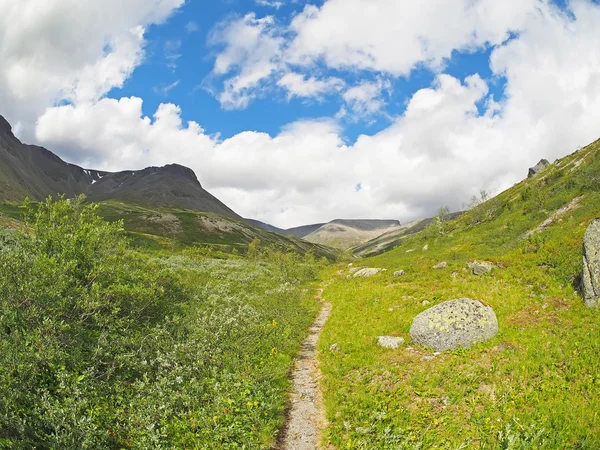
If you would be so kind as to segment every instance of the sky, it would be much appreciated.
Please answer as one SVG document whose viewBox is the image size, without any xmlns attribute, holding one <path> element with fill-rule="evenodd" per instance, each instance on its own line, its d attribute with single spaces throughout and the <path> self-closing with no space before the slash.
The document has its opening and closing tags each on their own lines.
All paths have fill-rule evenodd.
<svg viewBox="0 0 600 450">
<path fill-rule="evenodd" d="M 192 167 L 204 187 L 245 218 L 255 218 L 283 228 L 341 218 L 376 218 L 408 221 L 435 214 L 442 205 L 457 211 L 482 189 L 496 194 L 519 182 L 542 157 L 552 161 L 600 138 L 600 2 L 596 0 L 228 0 L 0 0 L 0 109 L 22 141 L 45 146 L 67 161 L 98 170 L 121 170 L 176 163 Z"/>
</svg>

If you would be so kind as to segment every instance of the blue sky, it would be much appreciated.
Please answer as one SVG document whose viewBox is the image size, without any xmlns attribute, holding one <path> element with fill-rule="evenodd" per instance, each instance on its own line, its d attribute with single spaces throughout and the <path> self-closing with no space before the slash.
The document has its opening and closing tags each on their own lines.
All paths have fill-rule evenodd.
<svg viewBox="0 0 600 450">
<path fill-rule="evenodd" d="M 258 99 L 243 109 L 223 109 L 213 94 L 209 91 L 210 87 L 218 88 L 218 81 L 211 85 L 209 78 L 220 46 L 211 45 L 208 38 L 217 24 L 254 12 L 258 16 L 273 15 L 278 23 L 286 23 L 303 9 L 306 3 L 319 4 L 324 2 L 290 2 L 278 8 L 262 5 L 252 0 L 222 0 L 211 2 L 189 1 L 163 24 L 151 26 L 145 36 L 148 42 L 144 63 L 138 67 L 122 88 L 116 88 L 108 93 L 108 97 L 138 96 L 144 99 L 143 113 L 151 117 L 160 103 L 171 102 L 181 107 L 183 119 L 197 121 L 210 134 L 218 134 L 224 139 L 246 130 L 260 131 L 275 135 L 286 125 L 299 119 L 335 116 L 344 103 L 338 96 L 332 94 L 321 100 L 289 99 L 281 89 L 273 95 Z M 366 118 L 352 118 L 342 121 L 343 135 L 350 143 L 362 134 L 373 134 L 387 127 L 393 118 L 403 113 L 410 98 L 416 91 L 431 85 L 436 75 L 430 68 L 418 67 L 406 76 L 385 76 L 391 84 L 389 91 L 385 93 L 386 106 L 380 113 Z M 490 95 L 494 95 L 496 99 L 502 98 L 504 82 L 502 78 L 492 76 L 489 66 L 489 60 L 492 46 L 471 51 L 455 51 L 450 59 L 446 60 L 444 72 L 462 79 L 471 74 L 478 73 L 490 82 Z M 370 71 L 353 71 L 330 70 L 325 72 L 341 78 L 349 84 L 364 80 L 373 80 L 378 76 Z"/>
<path fill-rule="evenodd" d="M 283 227 L 347 218 L 381 218 L 407 221 L 434 214 L 441 205 L 456 210 L 482 189 L 496 194 L 521 180 L 538 160 L 559 158 L 598 138 L 600 131 L 600 2 L 596 0 L 441 0 L 422 2 L 411 0 L 131 0 L 67 0 L 49 3 L 45 0 L 10 1 L 0 17 L 0 110 L 24 141 L 46 146 L 68 161 L 87 167 L 108 170 L 140 169 L 147 166 L 177 163 L 192 167 L 205 188 L 242 215 Z"/>
</svg>

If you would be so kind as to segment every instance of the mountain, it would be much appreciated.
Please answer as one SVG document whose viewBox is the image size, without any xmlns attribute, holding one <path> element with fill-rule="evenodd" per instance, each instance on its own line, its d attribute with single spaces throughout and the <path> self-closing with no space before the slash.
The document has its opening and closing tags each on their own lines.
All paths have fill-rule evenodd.
<svg viewBox="0 0 600 450">
<path fill-rule="evenodd" d="M 323 223 L 318 223 L 316 224 L 312 224 L 300 226 L 284 230 L 285 234 L 289 236 L 293 236 L 303 238 L 315 231 L 326 224 Z"/>
<path fill-rule="evenodd" d="M 13 134 L 9 123 L 0 115 L 0 201 L 17 202 L 21 201 L 27 196 L 34 200 L 42 200 L 50 195 L 63 194 L 70 198 L 80 194 L 86 194 L 91 201 L 119 200 L 144 205 L 178 207 L 198 211 L 211 212 L 233 218 L 242 219 L 236 213 L 205 190 L 204 190 L 191 169 L 175 164 L 159 167 L 151 167 L 141 170 L 133 171 L 109 172 L 85 169 L 75 165 L 67 163 L 45 148 L 21 143 Z"/>
<path fill-rule="evenodd" d="M 373 256 L 387 251 L 392 249 L 399 245 L 402 239 L 419 232 L 426 228 L 435 218 L 424 218 L 399 226 L 372 239 L 355 246 L 352 250 L 355 255 L 363 257 Z M 448 214 L 448 220 L 451 220 L 461 215 L 462 211 Z"/>
<path fill-rule="evenodd" d="M 338 219 L 323 225 L 303 238 L 308 241 L 344 250 L 355 246 L 370 240 L 400 227 L 400 222 L 396 220 L 346 220 Z"/>
<path fill-rule="evenodd" d="M 324 223 L 314 224 L 301 226 L 288 229 L 282 229 L 260 221 L 253 219 L 245 219 L 246 221 L 259 228 L 289 236 L 303 238 L 319 228 L 324 225 Z"/>
<path fill-rule="evenodd" d="M 317 257 L 336 258 L 336 250 L 277 233 L 277 228 L 264 229 L 266 225 L 252 226 L 219 200 L 203 189 L 194 172 L 189 168 L 175 164 L 132 171 L 110 172 L 86 169 L 66 162 L 45 148 L 21 143 L 13 134 L 9 123 L 0 115 L 0 211 L 6 215 L 0 217 L 0 226 L 16 226 L 14 220 L 20 218 L 21 210 L 13 203 L 20 202 L 26 197 L 40 201 L 51 195 L 65 194 L 69 199 L 83 193 L 91 200 L 100 204 L 99 213 L 109 221 L 122 220 L 134 243 L 143 247 L 159 249 L 178 247 L 207 246 L 218 251 L 230 252 L 234 250 L 244 254 L 250 242 L 259 240 L 262 246 L 273 246 L 283 250 L 291 248 L 302 255 L 310 251 Z"/>
</svg>

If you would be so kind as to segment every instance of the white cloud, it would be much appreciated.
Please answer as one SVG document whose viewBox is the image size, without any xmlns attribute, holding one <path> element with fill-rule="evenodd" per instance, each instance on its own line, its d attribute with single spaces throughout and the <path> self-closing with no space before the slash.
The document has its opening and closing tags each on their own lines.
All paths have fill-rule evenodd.
<svg viewBox="0 0 600 450">
<path fill-rule="evenodd" d="M 172 12 L 183 4 L 185 0 L 104 0 L 100 2 L 92 0 L 0 0 L 0 80 L 0 103 L 6 116 L 14 122 L 31 124 L 47 105 L 64 100 L 75 102 L 95 101 L 115 86 L 121 86 L 144 57 L 143 53 L 145 27 L 165 20 Z"/>
<path fill-rule="evenodd" d="M 153 87 L 153 91 L 157 94 L 163 96 L 161 97 L 166 97 L 169 95 L 170 91 L 177 87 L 179 85 L 180 81 L 181 80 L 177 80 L 169 84 L 162 84 L 158 86 Z"/>
<path fill-rule="evenodd" d="M 223 107 L 228 109 L 245 108 L 253 98 L 260 94 L 259 90 L 262 81 L 269 78 L 278 70 L 279 64 L 280 49 L 283 41 L 274 25 L 274 19 L 270 16 L 259 19 L 252 13 L 243 17 L 217 26 L 210 37 L 210 44 L 224 47 L 223 51 L 218 54 L 214 66 L 213 73 L 217 76 L 228 74 L 232 71 L 237 71 L 236 75 L 225 80 L 222 91 L 218 97 Z"/>
<path fill-rule="evenodd" d="M 185 26 L 186 32 L 192 34 L 190 33 L 194 33 L 200 30 L 200 27 L 198 23 L 194 21 L 189 21 Z"/>
<path fill-rule="evenodd" d="M 255 0 L 258 5 L 277 9 L 281 8 L 284 4 L 282 1 L 270 0 Z"/>
<path fill-rule="evenodd" d="M 274 83 L 274 72 L 287 72 L 288 66 L 309 70 L 323 62 L 327 68 L 356 71 L 363 70 L 397 76 L 408 76 L 414 68 L 424 65 L 439 72 L 454 50 L 469 50 L 488 45 L 499 45 L 509 37 L 509 33 L 520 31 L 530 16 L 545 5 L 545 0 L 440 0 L 435 2 L 404 0 L 326 0 L 321 7 L 309 4 L 287 24 L 276 24 L 271 15 L 259 20 L 254 14 L 219 25 L 218 42 L 226 47 L 217 57 L 213 72 L 216 77 L 225 77 L 224 88 L 218 97 L 225 108 L 245 108 L 258 94 L 252 90 L 256 88 L 262 91 Z"/>
<path fill-rule="evenodd" d="M 296 97 L 313 98 L 320 98 L 324 95 L 333 92 L 340 91 L 345 85 L 344 81 L 335 77 L 331 77 L 323 79 L 319 79 L 315 77 L 308 78 L 304 75 L 293 72 L 289 72 L 281 77 L 277 83 L 277 85 L 286 89 L 288 93 L 288 98 Z"/>
<path fill-rule="evenodd" d="M 347 107 L 358 116 L 366 116 L 374 114 L 378 112 L 385 106 L 385 102 L 382 97 L 383 91 L 391 91 L 391 82 L 380 78 L 374 82 L 364 81 L 359 84 L 348 89 L 342 94 L 342 98 L 346 103 Z"/>
<path fill-rule="evenodd" d="M 164 46 L 164 55 L 167 62 L 167 66 L 174 72 L 177 67 L 177 61 L 182 57 L 181 48 L 181 40 L 174 39 L 165 41 Z"/>
</svg>

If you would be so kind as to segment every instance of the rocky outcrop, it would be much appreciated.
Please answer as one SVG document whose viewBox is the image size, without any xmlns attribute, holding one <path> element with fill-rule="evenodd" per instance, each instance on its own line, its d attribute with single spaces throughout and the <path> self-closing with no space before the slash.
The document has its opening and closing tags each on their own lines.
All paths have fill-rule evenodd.
<svg viewBox="0 0 600 450">
<path fill-rule="evenodd" d="M 529 178 L 536 176 L 536 175 L 550 165 L 549 161 L 545 159 L 541 159 L 534 167 L 529 168 L 528 177 Z"/>
<path fill-rule="evenodd" d="M 588 307 L 600 307 L 600 219 L 595 219 L 589 226 L 585 234 L 583 242 L 583 291 L 585 303 Z"/>
<path fill-rule="evenodd" d="M 478 275 L 480 275 L 491 272 L 493 268 L 493 264 L 486 262 L 472 261 L 467 264 L 468 268 L 472 270 L 473 274 Z"/>
<path fill-rule="evenodd" d="M 496 316 L 492 308 L 472 299 L 462 298 L 441 303 L 423 312 L 414 318 L 410 331 L 410 334 L 415 344 L 425 347 L 432 348 L 436 351 L 445 351 L 463 347 L 469 347 L 474 344 L 488 340 L 498 333 L 498 324 Z"/>
<path fill-rule="evenodd" d="M 363 268 L 354 273 L 353 277 L 357 278 L 362 277 L 371 277 L 375 275 L 384 270 L 385 269 L 377 268 Z"/>
</svg>

